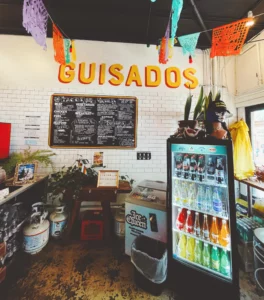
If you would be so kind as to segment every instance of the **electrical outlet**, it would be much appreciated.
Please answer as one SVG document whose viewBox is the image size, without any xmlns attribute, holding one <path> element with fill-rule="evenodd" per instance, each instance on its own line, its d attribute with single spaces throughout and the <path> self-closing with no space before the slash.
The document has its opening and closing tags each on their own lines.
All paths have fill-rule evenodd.
<svg viewBox="0 0 264 300">
<path fill-rule="evenodd" d="M 137 152 L 137 160 L 150 160 L 151 158 L 151 152 Z"/>
</svg>

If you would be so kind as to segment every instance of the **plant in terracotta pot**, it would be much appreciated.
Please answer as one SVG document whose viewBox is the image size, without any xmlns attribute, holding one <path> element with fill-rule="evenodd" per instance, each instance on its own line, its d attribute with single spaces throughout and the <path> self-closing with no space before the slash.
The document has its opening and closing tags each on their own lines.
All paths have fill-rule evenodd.
<svg viewBox="0 0 264 300">
<path fill-rule="evenodd" d="M 199 97 L 193 113 L 193 120 L 189 120 L 191 110 L 192 102 L 192 95 L 189 95 L 187 99 L 185 104 L 184 115 L 184 120 L 180 120 L 178 123 L 179 127 L 177 132 L 175 134 L 177 138 L 183 138 L 183 137 L 187 138 L 191 138 L 198 137 L 199 131 L 199 129 L 197 129 L 198 122 L 196 119 L 197 117 L 201 112 L 203 108 L 203 104 L 204 100 L 203 95 L 203 87 L 201 87 Z"/>
</svg>

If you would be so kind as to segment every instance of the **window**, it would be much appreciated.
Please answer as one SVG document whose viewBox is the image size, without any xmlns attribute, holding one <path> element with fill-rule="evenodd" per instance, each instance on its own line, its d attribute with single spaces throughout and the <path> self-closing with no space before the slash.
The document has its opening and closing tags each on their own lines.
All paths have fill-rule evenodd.
<svg viewBox="0 0 264 300">
<path fill-rule="evenodd" d="M 249 106 L 251 107 L 246 107 L 246 122 L 249 127 L 251 140 L 253 151 L 253 155 L 254 161 L 256 166 L 263 166 L 264 164 L 264 104 L 259 104 L 261 105 Z"/>
</svg>

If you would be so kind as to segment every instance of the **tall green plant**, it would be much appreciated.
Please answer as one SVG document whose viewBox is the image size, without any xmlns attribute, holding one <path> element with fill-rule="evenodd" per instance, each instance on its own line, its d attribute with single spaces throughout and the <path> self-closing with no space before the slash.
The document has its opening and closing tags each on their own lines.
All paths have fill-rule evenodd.
<svg viewBox="0 0 264 300">
<path fill-rule="evenodd" d="M 203 88 L 204 87 L 201 87 L 199 96 L 195 109 L 194 108 L 193 120 L 196 120 L 199 114 L 202 112 L 204 100 L 203 93 L 204 93 Z"/>
<path fill-rule="evenodd" d="M 190 95 L 189 95 L 186 101 L 184 113 L 184 119 L 185 121 L 189 120 L 190 111 L 192 102 L 192 97 L 194 96 Z"/>
</svg>

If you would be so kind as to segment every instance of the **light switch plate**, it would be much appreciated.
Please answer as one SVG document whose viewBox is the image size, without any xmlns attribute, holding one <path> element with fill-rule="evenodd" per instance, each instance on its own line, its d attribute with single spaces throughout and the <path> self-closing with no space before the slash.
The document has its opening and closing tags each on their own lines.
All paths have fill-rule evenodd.
<svg viewBox="0 0 264 300">
<path fill-rule="evenodd" d="M 151 152 L 137 152 L 137 160 L 150 160 L 151 158 Z"/>
</svg>

